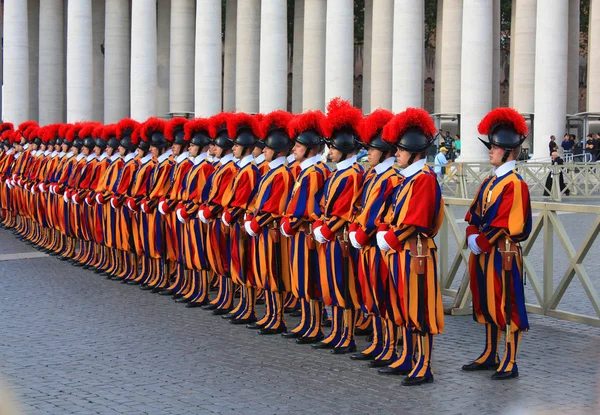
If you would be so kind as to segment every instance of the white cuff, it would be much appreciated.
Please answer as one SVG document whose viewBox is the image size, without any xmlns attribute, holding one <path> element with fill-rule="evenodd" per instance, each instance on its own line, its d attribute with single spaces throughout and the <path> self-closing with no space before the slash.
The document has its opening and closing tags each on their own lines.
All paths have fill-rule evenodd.
<svg viewBox="0 0 600 415">
<path fill-rule="evenodd" d="M 385 239 L 386 231 L 378 231 L 376 235 L 377 243 L 379 248 L 383 251 L 389 251 L 391 248 Z"/>
</svg>

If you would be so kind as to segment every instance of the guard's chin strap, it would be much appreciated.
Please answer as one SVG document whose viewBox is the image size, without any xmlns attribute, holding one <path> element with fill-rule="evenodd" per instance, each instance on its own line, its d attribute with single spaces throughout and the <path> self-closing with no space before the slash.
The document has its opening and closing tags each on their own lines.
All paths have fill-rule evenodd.
<svg viewBox="0 0 600 415">
<path fill-rule="evenodd" d="M 411 153 L 411 155 L 409 159 L 408 164 L 409 166 L 413 164 L 415 157 L 416 159 L 417 153 Z"/>
<path fill-rule="evenodd" d="M 502 163 L 505 163 L 510 155 L 512 151 L 512 149 L 506 149 L 503 156 L 502 161 Z"/>
</svg>

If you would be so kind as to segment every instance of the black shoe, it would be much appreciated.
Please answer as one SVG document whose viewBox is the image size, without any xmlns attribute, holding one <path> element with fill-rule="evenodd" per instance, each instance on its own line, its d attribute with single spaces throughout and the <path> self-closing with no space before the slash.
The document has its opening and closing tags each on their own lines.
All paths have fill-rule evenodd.
<svg viewBox="0 0 600 415">
<path fill-rule="evenodd" d="M 299 344 L 312 344 L 316 343 L 318 344 L 324 337 L 325 336 L 321 333 L 316 336 L 312 337 L 300 337 L 296 339 L 296 343 Z"/>
<path fill-rule="evenodd" d="M 248 324 L 252 323 L 256 321 L 256 318 L 250 317 L 252 318 L 239 319 L 241 318 L 234 318 L 230 320 L 230 323 L 234 325 L 239 325 Z"/>
<path fill-rule="evenodd" d="M 141 283 L 140 281 L 130 280 L 132 281 L 127 281 L 127 284 L 132 285 L 140 285 Z"/>
<path fill-rule="evenodd" d="M 221 314 L 221 318 L 228 320 L 231 320 L 236 318 L 237 316 L 237 314 L 229 312 L 229 313 L 222 315 Z"/>
<path fill-rule="evenodd" d="M 200 307 L 205 310 L 216 310 L 218 306 L 216 305 L 218 304 L 214 304 L 208 303 L 210 304 L 206 304 Z"/>
<path fill-rule="evenodd" d="M 105 270 L 99 269 L 95 269 L 93 272 L 97 274 L 102 274 L 104 271 Z"/>
<path fill-rule="evenodd" d="M 174 294 L 172 297 L 173 300 L 177 300 L 185 296 L 183 295 L 185 294 Z"/>
<path fill-rule="evenodd" d="M 331 343 L 325 343 L 321 341 L 320 341 L 317 343 L 312 345 L 311 347 L 314 349 L 334 349 L 335 345 Z"/>
<path fill-rule="evenodd" d="M 433 383 L 434 379 L 433 375 L 429 375 L 431 376 L 417 377 L 413 378 L 407 377 L 400 383 L 404 386 L 416 386 L 429 383 Z"/>
<path fill-rule="evenodd" d="M 247 324 L 246 327 L 248 329 L 257 330 L 264 329 L 265 326 L 263 324 L 259 324 L 259 323 L 255 321 L 255 322 Z"/>
<path fill-rule="evenodd" d="M 164 288 L 158 287 L 153 287 L 150 292 L 153 293 L 159 293 L 164 290 Z"/>
<path fill-rule="evenodd" d="M 89 270 L 91 267 L 91 265 L 85 264 L 82 268 L 86 270 Z"/>
<path fill-rule="evenodd" d="M 387 360 L 373 360 L 368 363 L 368 367 L 371 368 L 382 368 L 387 366 L 391 364 L 393 360 L 389 359 L 385 359 Z"/>
<path fill-rule="evenodd" d="M 513 370 L 515 371 L 505 372 L 495 372 L 491 377 L 492 380 L 505 380 L 509 379 L 516 378 L 519 376 L 518 370 Z"/>
<path fill-rule="evenodd" d="M 279 328 L 275 329 L 260 328 L 257 332 L 261 335 L 271 335 L 278 334 L 282 333 L 286 331 L 286 327 L 282 325 Z"/>
<path fill-rule="evenodd" d="M 148 291 L 153 289 L 154 288 L 148 285 L 141 285 L 140 288 L 142 290 Z"/>
<path fill-rule="evenodd" d="M 297 332 L 288 331 L 283 333 L 282 332 L 282 337 L 290 339 L 298 339 L 301 337 L 301 333 Z"/>
<path fill-rule="evenodd" d="M 173 290 L 163 290 L 158 293 L 158 294 L 162 296 L 167 296 L 175 294 Z"/>
<path fill-rule="evenodd" d="M 221 309 L 217 308 L 213 310 L 213 314 L 216 315 L 222 315 L 226 314 L 230 312 L 230 309 L 226 308 L 227 309 Z"/>
<path fill-rule="evenodd" d="M 350 345 L 352 346 L 338 347 L 334 347 L 331 351 L 332 354 L 343 354 L 352 353 L 356 351 L 356 345 Z"/>
<path fill-rule="evenodd" d="M 255 304 L 258 305 L 263 305 L 265 304 L 265 300 L 263 299 L 257 299 Z"/>
<path fill-rule="evenodd" d="M 322 324 L 320 325 L 323 327 L 330 327 L 328 328 L 332 327 L 332 321 L 328 319 L 327 320 L 323 320 Z"/>
<path fill-rule="evenodd" d="M 467 371 L 476 371 L 491 370 L 495 370 L 498 368 L 499 364 L 500 363 L 496 363 L 491 365 L 486 365 L 474 362 L 470 363 L 462 366 L 462 370 Z"/>
<path fill-rule="evenodd" d="M 291 312 L 290 311 L 290 316 L 293 317 L 301 317 L 302 315 L 301 311 L 296 310 Z"/>
<path fill-rule="evenodd" d="M 372 342 L 373 340 L 373 335 L 371 335 L 373 334 L 369 335 L 366 337 L 366 341 L 368 342 Z"/>
<path fill-rule="evenodd" d="M 112 280 L 113 276 L 112 274 L 105 273 L 103 276 L 106 278 L 104 279 L 111 280 Z"/>
<path fill-rule="evenodd" d="M 207 302 L 189 302 L 184 306 L 187 308 L 197 308 L 202 307 L 207 304 L 205 303 Z"/>
<path fill-rule="evenodd" d="M 284 312 L 285 314 L 289 314 L 297 310 L 294 308 L 284 308 Z"/>
<path fill-rule="evenodd" d="M 124 278 L 121 280 L 122 285 L 123 284 L 127 284 L 132 281 Z"/>
<path fill-rule="evenodd" d="M 174 301 L 177 303 L 187 303 L 191 300 L 188 298 L 182 297 L 177 299 Z"/>
<path fill-rule="evenodd" d="M 405 370 L 397 368 L 393 368 L 388 366 L 389 367 L 385 367 L 378 369 L 378 373 L 384 375 L 406 375 L 411 372 L 409 371 L 411 370 Z"/>
<path fill-rule="evenodd" d="M 115 276 L 111 276 L 111 279 L 117 281 L 122 281 L 123 279 L 123 277 Z"/>
<path fill-rule="evenodd" d="M 368 328 L 364 329 L 355 329 L 355 335 L 371 335 L 373 332 L 372 326 Z"/>
<path fill-rule="evenodd" d="M 374 358 L 374 357 L 368 354 L 362 353 L 358 353 L 350 356 L 351 361 L 352 360 L 363 361 L 373 360 Z"/>
</svg>

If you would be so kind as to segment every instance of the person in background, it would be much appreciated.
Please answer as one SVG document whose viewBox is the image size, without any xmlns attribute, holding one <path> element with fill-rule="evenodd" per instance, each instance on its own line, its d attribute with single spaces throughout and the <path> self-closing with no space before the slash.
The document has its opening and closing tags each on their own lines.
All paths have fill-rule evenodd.
<svg viewBox="0 0 600 415">
<path fill-rule="evenodd" d="M 596 137 L 595 135 L 596 141 L 596 161 L 600 161 L 600 133 L 596 133 Z"/>
<path fill-rule="evenodd" d="M 592 162 L 594 159 L 595 154 L 596 150 L 596 140 L 594 140 L 594 137 L 592 133 L 589 133 L 585 142 L 584 149 L 584 162 Z"/>
<path fill-rule="evenodd" d="M 549 145 L 549 154 L 551 155 L 554 151 L 558 151 L 558 146 L 556 143 L 556 139 L 554 135 L 551 135 Z"/>
<path fill-rule="evenodd" d="M 448 149 L 445 147 L 441 147 L 439 153 L 435 156 L 434 163 L 435 164 L 434 168 L 434 172 L 442 179 L 445 173 L 446 169 L 447 168 L 443 166 L 447 164 L 448 164 L 448 160 L 446 156 L 448 153 Z"/>
<path fill-rule="evenodd" d="M 574 144 L 574 140 L 570 134 L 565 134 L 563 142 L 561 144 L 562 150 L 563 148 L 564 158 L 567 160 L 571 159 L 572 161 L 572 155 Z"/>
<path fill-rule="evenodd" d="M 544 196 L 550 196 L 553 184 L 554 170 L 551 170 L 546 179 L 544 192 Z M 559 156 L 558 152 L 553 152 L 551 156 L 552 159 L 551 162 L 552 165 L 564 165 L 564 160 Z M 562 193 L 566 186 L 564 180 L 562 169 L 559 172 L 559 180 L 560 190 Z M 567 196 L 569 195 L 569 190 L 567 190 L 563 193 Z"/>
<path fill-rule="evenodd" d="M 454 140 L 454 146 L 455 154 L 457 157 L 460 156 L 461 150 L 461 146 L 460 135 L 458 134 L 456 134 Z"/>
</svg>

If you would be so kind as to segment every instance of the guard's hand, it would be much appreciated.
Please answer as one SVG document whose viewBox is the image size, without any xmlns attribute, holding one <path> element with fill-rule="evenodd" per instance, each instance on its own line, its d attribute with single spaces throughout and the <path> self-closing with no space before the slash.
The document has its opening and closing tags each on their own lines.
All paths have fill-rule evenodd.
<svg viewBox="0 0 600 415">
<path fill-rule="evenodd" d="M 376 235 L 377 243 L 378 247 L 383 251 L 386 252 L 390 250 L 391 248 L 385 239 L 385 235 L 387 234 L 387 231 L 378 231 Z"/>
<path fill-rule="evenodd" d="M 327 241 L 327 239 L 322 235 L 321 230 L 321 225 L 313 230 L 313 235 L 316 241 L 322 244 L 326 243 Z"/>
<path fill-rule="evenodd" d="M 226 213 L 224 212 L 221 217 L 221 220 L 224 225 L 228 227 L 230 227 L 231 226 L 229 222 L 227 222 L 226 217 Z"/>
<path fill-rule="evenodd" d="M 280 227 L 280 231 L 282 235 L 289 238 L 290 237 L 292 236 L 288 234 L 285 231 L 283 224 Z"/>
<path fill-rule="evenodd" d="M 204 212 L 201 208 L 198 212 L 198 217 L 203 223 L 208 224 L 208 218 L 207 220 L 204 214 Z"/>
<path fill-rule="evenodd" d="M 482 251 L 478 245 L 477 244 L 476 239 L 478 236 L 478 234 L 471 234 L 473 235 L 469 235 L 467 239 L 469 248 L 474 255 L 478 255 L 482 253 Z"/>
<path fill-rule="evenodd" d="M 352 246 L 356 249 L 362 249 L 362 245 L 357 241 L 356 236 L 356 232 L 350 232 L 349 234 L 349 238 Z"/>
<path fill-rule="evenodd" d="M 252 230 L 251 225 L 251 221 L 245 221 L 244 226 L 245 229 L 248 234 L 253 237 L 257 236 L 257 234 Z"/>
<path fill-rule="evenodd" d="M 181 223 L 185 223 L 188 221 L 182 216 L 183 208 L 180 208 L 176 210 L 176 215 L 178 219 Z"/>
</svg>

